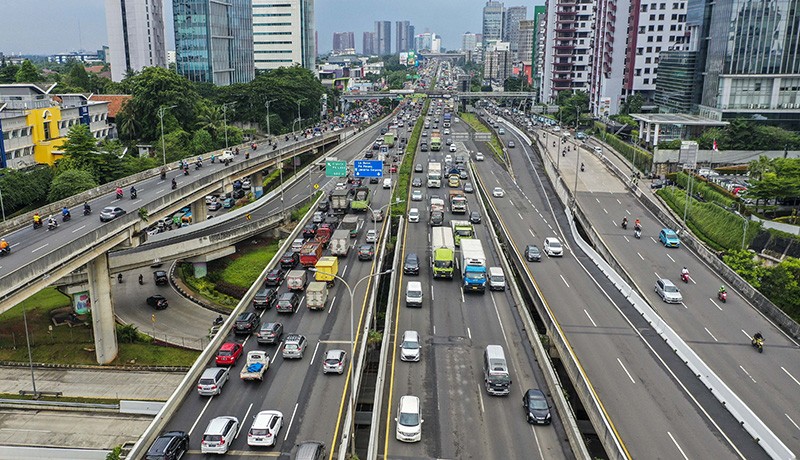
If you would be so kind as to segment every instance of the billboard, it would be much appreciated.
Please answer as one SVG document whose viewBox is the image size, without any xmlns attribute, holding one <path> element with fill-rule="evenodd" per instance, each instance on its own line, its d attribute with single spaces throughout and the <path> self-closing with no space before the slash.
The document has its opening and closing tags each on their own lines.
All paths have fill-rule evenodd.
<svg viewBox="0 0 800 460">
<path fill-rule="evenodd" d="M 404 66 L 408 65 L 408 54 L 410 53 L 405 52 L 401 52 L 399 55 L 399 64 Z"/>
</svg>

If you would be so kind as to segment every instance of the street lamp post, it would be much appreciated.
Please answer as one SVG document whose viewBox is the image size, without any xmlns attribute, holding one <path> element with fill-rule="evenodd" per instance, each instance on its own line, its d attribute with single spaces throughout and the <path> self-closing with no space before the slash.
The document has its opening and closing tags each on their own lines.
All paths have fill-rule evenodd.
<svg viewBox="0 0 800 460">
<path fill-rule="evenodd" d="M 2 210 L 2 218 L 5 223 L 6 218 L 5 214 L 3 201 L 2 194 L 2 189 L 0 189 L 0 210 Z"/>
<path fill-rule="evenodd" d="M 301 111 L 301 102 L 307 101 L 306 100 L 306 98 L 301 98 L 296 101 L 298 110 L 297 112 L 298 114 L 297 120 L 298 124 L 298 130 L 302 128 L 301 121 L 301 119 L 302 121 L 300 109 Z"/>
<path fill-rule="evenodd" d="M 381 276 L 392 272 L 391 269 L 380 272 L 367 275 L 359 279 L 352 288 L 346 280 L 337 274 L 331 274 L 335 278 L 341 281 L 347 289 L 350 297 L 350 339 L 351 347 L 350 394 L 351 434 L 350 438 L 351 458 L 355 458 L 355 445 L 354 441 L 355 429 L 355 352 L 354 323 L 354 311 L 355 291 L 362 282 L 366 280 L 377 276 Z M 318 271 L 313 267 L 308 270 L 314 272 Z"/>
<path fill-rule="evenodd" d="M 394 203 L 390 202 L 384 205 L 377 209 L 379 211 L 390 206 L 394 204 L 404 203 L 406 201 L 404 200 L 398 200 Z M 373 229 L 376 234 L 377 234 L 377 221 L 373 219 Z M 374 215 L 375 210 L 374 210 L 368 205 L 367 204 L 367 209 Z"/>
<path fill-rule="evenodd" d="M 227 150 L 229 145 L 228 144 L 228 137 L 227 118 L 226 114 L 227 110 L 227 106 L 233 103 L 226 103 L 222 105 L 223 109 L 224 124 L 225 136 L 225 149 Z"/>
<path fill-rule="evenodd" d="M 163 163 L 165 167 L 166 165 L 165 145 L 164 132 L 164 127 L 163 122 L 164 112 L 165 108 L 170 109 L 176 107 L 176 104 L 168 107 L 162 106 L 159 109 L 158 113 L 160 121 L 162 148 Z"/>
<path fill-rule="evenodd" d="M 269 111 L 270 103 L 275 101 L 278 99 L 274 99 L 270 100 L 265 100 L 265 105 L 267 113 L 267 119 L 266 117 L 267 123 L 267 135 L 268 139 L 269 139 L 271 135 L 270 126 L 270 115 Z"/>
</svg>

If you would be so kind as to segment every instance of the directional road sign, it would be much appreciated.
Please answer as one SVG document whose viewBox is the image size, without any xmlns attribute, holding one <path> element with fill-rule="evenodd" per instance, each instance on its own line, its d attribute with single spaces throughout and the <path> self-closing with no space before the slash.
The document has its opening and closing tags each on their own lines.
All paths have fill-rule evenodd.
<svg viewBox="0 0 800 460">
<path fill-rule="evenodd" d="M 452 139 L 455 141 L 468 141 L 470 138 L 470 134 L 467 132 L 456 132 L 452 133 Z"/>
<path fill-rule="evenodd" d="M 491 141 L 491 133 L 474 132 L 474 140 L 480 142 L 486 142 Z"/>
<path fill-rule="evenodd" d="M 347 161 L 332 161 L 328 160 L 325 164 L 326 177 L 343 177 L 347 176 Z"/>
<path fill-rule="evenodd" d="M 383 161 L 375 160 L 354 160 L 354 177 L 383 177 Z"/>
</svg>

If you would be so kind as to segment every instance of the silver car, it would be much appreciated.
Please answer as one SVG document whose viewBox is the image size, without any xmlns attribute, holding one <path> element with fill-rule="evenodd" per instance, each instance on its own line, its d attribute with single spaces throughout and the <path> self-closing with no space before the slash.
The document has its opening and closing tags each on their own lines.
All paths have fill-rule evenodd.
<svg viewBox="0 0 800 460">
<path fill-rule="evenodd" d="M 667 303 L 682 303 L 682 296 L 679 290 L 670 280 L 666 279 L 657 279 L 654 289 L 656 293 L 660 296 L 663 301 Z"/>
<path fill-rule="evenodd" d="M 423 197 L 421 190 L 413 190 L 411 196 L 411 200 L 414 201 L 422 201 Z"/>
<path fill-rule="evenodd" d="M 330 372 L 334 372 L 341 375 L 343 372 L 345 367 L 347 356 L 346 352 L 343 350 L 329 350 L 326 354 L 323 363 L 323 373 L 326 374 Z"/>
<path fill-rule="evenodd" d="M 419 334 L 418 331 L 408 330 L 403 333 L 400 348 L 400 360 L 405 361 L 417 362 L 420 360 L 421 350 Z"/>
</svg>

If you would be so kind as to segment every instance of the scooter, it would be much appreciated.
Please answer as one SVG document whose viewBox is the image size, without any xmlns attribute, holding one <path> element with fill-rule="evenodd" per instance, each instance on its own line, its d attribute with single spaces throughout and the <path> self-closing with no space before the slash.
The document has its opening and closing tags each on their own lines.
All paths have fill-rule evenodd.
<svg viewBox="0 0 800 460">
<path fill-rule="evenodd" d="M 131 197 L 132 200 L 137 198 L 137 192 L 136 190 L 132 190 L 130 193 Z"/>
<path fill-rule="evenodd" d="M 751 338 L 751 345 L 758 350 L 759 353 L 763 353 L 763 346 L 764 340 L 763 338 L 759 339 L 757 339 L 753 338 L 752 340 Z"/>
<path fill-rule="evenodd" d="M 11 253 L 11 245 L 9 244 L 6 248 L 2 249 L 0 249 L 0 256 L 5 256 Z"/>
<path fill-rule="evenodd" d="M 143 276 L 144 275 L 140 274 L 138 280 L 139 284 L 142 285 L 144 284 L 143 280 Z"/>
<path fill-rule="evenodd" d="M 726 303 L 727 297 L 727 291 L 722 291 L 718 292 L 718 300 L 719 300 L 724 303 Z"/>
<path fill-rule="evenodd" d="M 35 229 L 42 227 L 43 225 L 42 221 L 41 220 L 39 221 L 34 221 L 33 226 L 34 230 Z"/>
<path fill-rule="evenodd" d="M 184 175 L 187 176 L 189 175 L 189 171 L 188 167 L 185 167 L 184 170 Z"/>
<path fill-rule="evenodd" d="M 118 273 L 117 280 L 118 278 L 118 283 L 122 284 L 121 283 L 123 282 L 123 278 L 121 272 L 119 275 Z"/>
<path fill-rule="evenodd" d="M 119 191 L 116 193 L 116 197 L 118 200 L 123 198 L 125 192 Z"/>
<path fill-rule="evenodd" d="M 688 284 L 690 277 L 688 273 L 681 273 L 680 277 L 683 282 Z"/>
<path fill-rule="evenodd" d="M 48 231 L 56 229 L 58 226 L 58 222 L 54 220 L 53 220 L 49 222 L 48 223 Z"/>
<path fill-rule="evenodd" d="M 66 223 L 67 222 L 71 219 L 71 215 L 72 214 L 68 213 L 64 215 L 62 215 L 62 221 Z"/>
<path fill-rule="evenodd" d="M 637 228 L 638 229 L 635 229 L 634 235 L 636 239 L 640 239 L 641 237 L 641 229 Z"/>
<path fill-rule="evenodd" d="M 628 225 L 626 220 L 623 220 L 621 223 L 622 230 L 623 229 L 627 229 L 627 225 Z"/>
<path fill-rule="evenodd" d="M 177 183 L 174 181 L 173 180 L 171 187 L 172 190 L 175 190 L 177 187 Z"/>
<path fill-rule="evenodd" d="M 87 216 L 91 214 L 91 208 L 84 208 L 83 213 L 84 216 Z"/>
</svg>

